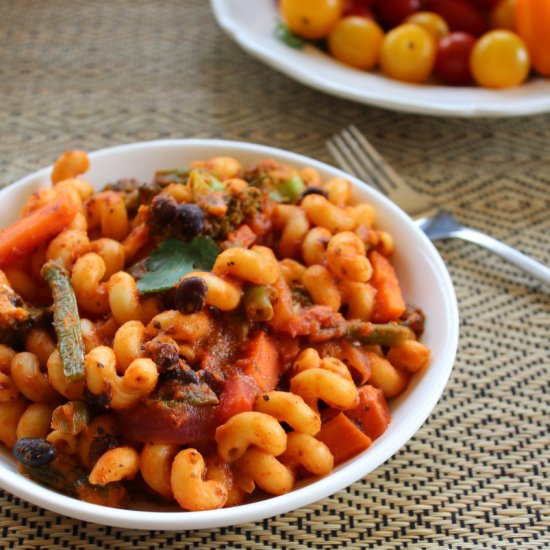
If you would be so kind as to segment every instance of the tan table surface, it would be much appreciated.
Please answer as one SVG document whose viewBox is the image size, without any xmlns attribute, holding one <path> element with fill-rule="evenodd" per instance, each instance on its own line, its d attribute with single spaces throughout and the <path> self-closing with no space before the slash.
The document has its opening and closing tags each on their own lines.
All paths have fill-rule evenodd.
<svg viewBox="0 0 550 550">
<path fill-rule="evenodd" d="M 331 163 L 323 142 L 347 123 L 356 123 L 394 167 L 416 187 L 430 193 L 462 220 L 550 264 L 550 115 L 500 120 L 443 119 L 393 113 L 337 99 L 299 85 L 249 57 L 218 29 L 206 0 L 129 1 L 4 0 L 0 5 L 0 184 L 5 185 L 53 161 L 62 150 L 78 147 L 92 150 L 116 144 L 170 137 L 197 137 L 236 139 L 284 147 Z M 437 245 L 452 275 L 460 305 L 461 333 L 458 357 L 450 382 L 428 422 L 391 460 L 347 489 L 303 509 L 254 524 L 185 533 L 135 531 L 104 527 L 63 517 L 30 504 L 7 493 L 0 493 L 0 548 L 159 548 L 163 547 L 246 548 L 542 548 L 549 547 L 548 452 L 550 291 L 510 265 L 476 246 L 450 240 Z"/>
</svg>

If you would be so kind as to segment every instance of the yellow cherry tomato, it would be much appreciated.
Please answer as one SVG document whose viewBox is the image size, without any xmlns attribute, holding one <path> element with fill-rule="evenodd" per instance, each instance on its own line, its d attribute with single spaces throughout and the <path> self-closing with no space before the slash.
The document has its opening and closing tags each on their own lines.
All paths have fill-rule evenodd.
<svg viewBox="0 0 550 550">
<path fill-rule="evenodd" d="M 505 30 L 493 30 L 482 36 L 473 47 L 470 59 L 471 72 L 476 82 L 482 86 L 490 88 L 504 88 L 516 86 L 525 81 L 529 73 L 530 67 L 529 52 L 523 40 L 513 32 Z"/>
<path fill-rule="evenodd" d="M 350 16 L 341 19 L 331 31 L 328 38 L 328 45 L 330 53 L 337 59 L 353 67 L 366 70 L 373 68 L 378 63 L 381 45 L 384 37 L 384 33 L 380 26 L 370 18 L 355 16 Z"/>
<path fill-rule="evenodd" d="M 343 0 L 281 0 L 280 5 L 280 11 L 283 19 L 291 31 L 307 39 L 318 39 L 326 37 L 342 15 L 343 7 Z"/>
<path fill-rule="evenodd" d="M 489 15 L 489 25 L 491 29 L 501 29 L 513 31 L 517 30 L 515 14 L 515 10 L 516 0 L 500 0 L 491 11 Z"/>
<path fill-rule="evenodd" d="M 421 83 L 428 79 L 432 71 L 436 55 L 436 42 L 430 33 L 425 29 L 416 24 L 406 23 L 396 27 L 386 34 L 382 44 L 380 60 L 381 69 L 385 75 L 395 79 L 413 83 Z"/>
<path fill-rule="evenodd" d="M 450 30 L 446 21 L 439 15 L 433 12 L 426 11 L 422 11 L 411 14 L 405 21 L 407 23 L 411 23 L 416 24 L 426 29 L 433 36 L 436 41 L 449 34 Z"/>
</svg>

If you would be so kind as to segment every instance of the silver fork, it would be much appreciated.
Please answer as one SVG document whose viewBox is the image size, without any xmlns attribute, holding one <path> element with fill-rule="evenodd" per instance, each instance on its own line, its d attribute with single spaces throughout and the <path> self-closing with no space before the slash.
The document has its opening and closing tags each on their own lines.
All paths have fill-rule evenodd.
<svg viewBox="0 0 550 550">
<path fill-rule="evenodd" d="M 459 238 L 480 245 L 501 256 L 542 282 L 550 285 L 550 268 L 490 236 L 461 224 L 450 213 L 439 208 L 425 195 L 414 190 L 405 181 L 380 155 L 355 126 L 351 125 L 327 141 L 327 147 L 341 168 L 367 182 L 380 191 L 410 215 L 429 238 L 433 240 L 448 238 Z"/>
</svg>

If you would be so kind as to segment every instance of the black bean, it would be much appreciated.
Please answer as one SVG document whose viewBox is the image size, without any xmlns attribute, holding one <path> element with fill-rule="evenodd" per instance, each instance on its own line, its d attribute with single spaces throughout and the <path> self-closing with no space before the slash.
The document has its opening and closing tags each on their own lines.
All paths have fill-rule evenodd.
<svg viewBox="0 0 550 550">
<path fill-rule="evenodd" d="M 303 198 L 308 195 L 316 194 L 324 196 L 326 198 L 328 198 L 328 193 L 324 190 L 320 188 L 316 187 L 312 187 L 305 189 L 301 194 L 301 198 Z"/>
<path fill-rule="evenodd" d="M 159 372 L 164 372 L 178 365 L 179 363 L 179 350 L 175 345 L 168 343 L 158 343 L 149 353 L 152 359 L 158 367 Z"/>
<path fill-rule="evenodd" d="M 172 374 L 173 378 L 179 382 L 185 384 L 198 384 L 200 381 L 198 376 L 196 372 L 188 365 L 182 361 L 174 370 Z"/>
<path fill-rule="evenodd" d="M 178 285 L 176 289 L 175 304 L 177 309 L 184 314 L 188 314 L 195 313 L 203 309 L 205 302 L 208 288 L 204 280 L 199 277 L 189 277 L 189 278 L 182 280 Z"/>
<path fill-rule="evenodd" d="M 108 406 L 111 402 L 112 398 L 112 388 L 109 384 L 100 394 L 95 394 L 90 391 L 87 387 L 84 387 L 83 394 L 84 400 L 90 405 L 95 408 L 104 408 Z"/>
<path fill-rule="evenodd" d="M 176 214 L 171 223 L 171 231 L 177 236 L 181 238 L 190 238 L 198 235 L 203 231 L 205 223 L 205 217 L 203 212 L 197 204 L 184 203 L 182 204 L 178 204 Z"/>
<path fill-rule="evenodd" d="M 191 384 L 199 384 L 200 380 L 197 373 L 187 364 L 182 359 L 179 363 L 168 370 L 160 374 L 158 387 L 164 390 L 175 387 L 182 384 L 186 385 Z"/>
<path fill-rule="evenodd" d="M 178 209 L 178 203 L 173 198 L 160 195 L 158 195 L 153 199 L 152 208 L 153 215 L 157 223 L 161 225 L 167 225 L 171 223 L 177 215 Z"/>
<path fill-rule="evenodd" d="M 36 467 L 48 464 L 56 457 L 56 446 L 42 438 L 35 437 L 19 438 L 14 445 L 12 451 L 13 455 L 18 461 L 27 466 Z"/>
</svg>

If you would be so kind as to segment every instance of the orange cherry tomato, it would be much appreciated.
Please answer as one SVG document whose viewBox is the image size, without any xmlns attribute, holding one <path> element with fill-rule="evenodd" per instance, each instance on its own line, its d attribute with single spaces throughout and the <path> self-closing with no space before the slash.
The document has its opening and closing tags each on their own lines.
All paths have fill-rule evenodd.
<svg viewBox="0 0 550 550">
<path fill-rule="evenodd" d="M 472 74 L 477 83 L 487 88 L 503 88 L 512 87 L 520 84 L 526 80 L 530 70 L 529 53 L 527 47 L 521 38 L 516 34 L 506 30 L 494 30 L 487 33 L 480 38 L 472 49 L 470 60 L 470 66 Z"/>
<path fill-rule="evenodd" d="M 343 0 L 281 0 L 280 5 L 280 12 L 285 22 L 291 31 L 305 38 L 314 40 L 326 37 L 342 15 L 344 4 Z"/>
<path fill-rule="evenodd" d="M 328 45 L 330 53 L 337 59 L 351 66 L 361 69 L 367 70 L 373 68 L 378 62 L 382 42 L 384 37 L 384 33 L 380 26 L 370 18 L 354 16 L 343 17 L 332 30 L 329 35 L 328 40 Z"/>
<path fill-rule="evenodd" d="M 491 29 L 503 29 L 517 32 L 515 13 L 516 0 L 500 0 L 491 11 L 489 15 L 489 25 Z"/>
<path fill-rule="evenodd" d="M 406 23 L 396 27 L 387 33 L 382 44 L 380 63 L 382 71 L 385 75 L 395 79 L 413 83 L 420 83 L 426 81 L 430 75 L 434 66 L 436 54 L 436 42 L 430 33 L 425 29 L 415 24 Z"/>
<path fill-rule="evenodd" d="M 546 76 L 550 76 L 550 0 L 516 0 L 516 23 L 518 33 L 527 45 L 531 58 L 533 67 L 542 75 Z"/>
<path fill-rule="evenodd" d="M 407 18 L 405 22 L 416 24 L 424 28 L 429 32 L 430 32 L 436 41 L 449 34 L 449 27 L 445 20 L 439 15 L 433 12 L 422 11 L 413 14 Z"/>
</svg>

